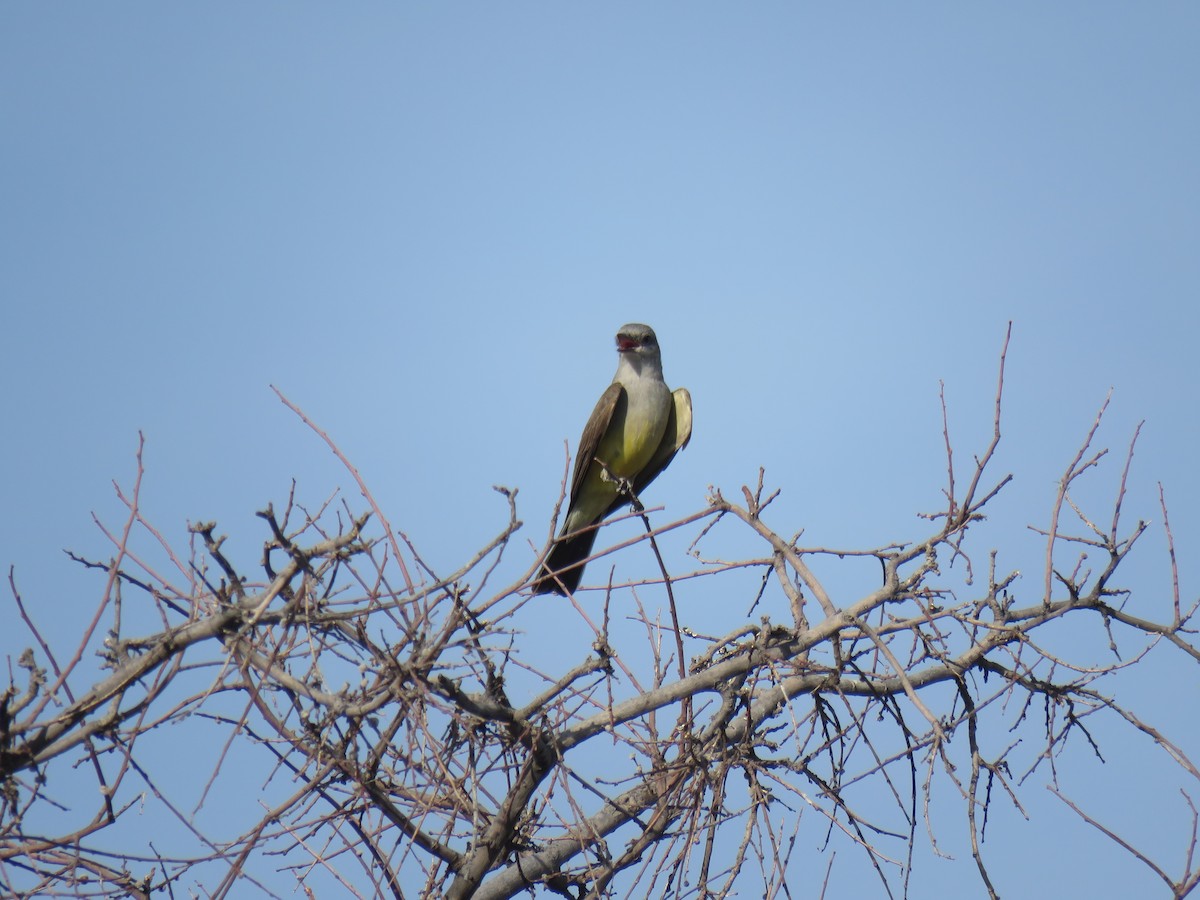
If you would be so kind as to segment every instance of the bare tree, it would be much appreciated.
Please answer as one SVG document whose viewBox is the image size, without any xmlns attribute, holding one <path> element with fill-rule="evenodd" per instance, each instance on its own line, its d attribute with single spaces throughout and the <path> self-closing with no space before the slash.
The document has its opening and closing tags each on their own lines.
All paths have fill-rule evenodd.
<svg viewBox="0 0 1200 900">
<path fill-rule="evenodd" d="M 229 895 L 247 880 L 266 893 L 281 893 L 277 869 L 314 894 L 322 883 L 362 896 L 508 898 L 533 890 L 574 898 L 612 896 L 723 897 L 734 892 L 790 897 L 787 874 L 802 822 L 824 834 L 825 846 L 854 853 L 876 872 L 881 896 L 908 896 L 915 846 L 953 827 L 964 828 L 986 893 L 998 897 L 1004 880 L 989 868 L 982 838 L 995 803 L 1021 806 L 1024 776 L 1049 766 L 1070 740 L 1098 748 L 1091 723 L 1100 716 L 1144 735 L 1191 779 L 1200 775 L 1180 746 L 1106 692 L 1107 681 L 1124 668 L 1154 664 L 1148 649 L 1163 643 L 1200 662 L 1171 555 L 1171 612 L 1155 617 L 1117 576 L 1148 524 L 1122 521 L 1133 443 L 1117 471 L 1115 497 L 1101 517 L 1076 502 L 1077 486 L 1108 463 L 1096 444 L 1103 408 L 1051 497 L 1041 578 L 1021 580 L 986 539 L 985 510 L 1010 480 L 990 472 L 1001 437 L 1002 353 L 992 439 L 961 476 L 947 424 L 945 504 L 920 535 L 885 546 L 858 550 L 802 546 L 763 518 L 773 500 L 762 475 L 734 501 L 715 490 L 702 511 L 660 527 L 641 514 L 656 554 L 661 533 L 681 528 L 693 537 L 693 572 L 652 582 L 615 584 L 574 604 L 591 644 L 544 651 L 549 637 L 527 626 L 533 603 L 527 587 L 538 560 L 513 584 L 491 584 L 518 528 L 515 492 L 503 491 L 510 513 L 494 539 L 451 573 L 436 572 L 389 522 L 360 479 L 366 509 L 332 499 L 310 510 L 293 497 L 259 513 L 266 536 L 258 563 L 243 566 L 212 523 L 194 524 L 190 548 L 173 548 L 141 514 L 141 463 L 109 561 L 84 560 L 103 584 L 94 614 L 74 647 L 52 647 L 28 611 L 11 572 L 12 600 L 35 645 L 10 664 L 10 686 L 0 702 L 0 851 L 2 888 L 13 895 Z M 1103 666 L 1057 656 L 1041 638 L 1055 622 L 1087 618 L 1101 622 L 1111 647 Z M 1064 795 L 1081 817 L 1160 877 L 1174 897 L 1187 896 L 1200 878 L 1194 833 L 1175 873 Z M 105 833 L 150 812 L 187 836 L 182 849 L 105 849 Z M 700 635 L 686 621 L 687 595 L 704 589 L 754 612 L 727 635 Z M 840 603 L 812 569 L 822 566 L 877 567 L 870 589 Z M 721 550 L 732 535 L 753 537 L 758 555 L 726 561 Z M 1017 736 L 1040 747 L 1020 772 L 1012 768 Z M 174 800 L 181 779 L 200 795 L 192 806 Z M 960 818 L 939 818 L 948 786 Z M 97 651 L 105 668 L 96 676 L 86 661 Z"/>
</svg>

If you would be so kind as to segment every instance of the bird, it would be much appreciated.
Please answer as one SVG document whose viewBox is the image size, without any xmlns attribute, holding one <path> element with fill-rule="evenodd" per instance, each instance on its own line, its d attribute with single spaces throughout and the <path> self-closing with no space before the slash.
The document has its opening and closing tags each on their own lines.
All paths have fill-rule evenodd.
<svg viewBox="0 0 1200 900">
<path fill-rule="evenodd" d="M 618 366 L 612 382 L 599 399 L 583 431 L 576 454 L 565 521 L 532 586 L 534 595 L 555 592 L 564 596 L 577 590 L 586 560 L 590 556 L 600 522 L 630 500 L 621 483 L 637 497 L 690 441 L 692 426 L 692 401 L 686 387 L 671 391 L 663 379 L 660 348 L 653 328 L 634 322 L 622 326 L 616 335 Z"/>
</svg>

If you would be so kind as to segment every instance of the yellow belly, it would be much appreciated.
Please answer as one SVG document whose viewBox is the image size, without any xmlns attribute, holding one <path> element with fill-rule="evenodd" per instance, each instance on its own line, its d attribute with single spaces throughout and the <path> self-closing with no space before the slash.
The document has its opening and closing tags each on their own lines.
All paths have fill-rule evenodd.
<svg viewBox="0 0 1200 900">
<path fill-rule="evenodd" d="M 638 404 L 631 410 L 626 396 L 622 396 L 615 409 L 608 430 L 599 443 L 594 457 L 605 465 L 592 462 L 578 491 L 565 524 L 565 531 L 573 531 L 593 523 L 608 509 L 617 495 L 619 487 L 615 479 L 631 479 L 641 471 L 652 457 L 663 437 L 668 416 L 666 403 L 657 402 L 663 398 L 654 397 L 652 402 Z M 663 385 L 663 393 L 668 404 L 671 396 Z"/>
</svg>

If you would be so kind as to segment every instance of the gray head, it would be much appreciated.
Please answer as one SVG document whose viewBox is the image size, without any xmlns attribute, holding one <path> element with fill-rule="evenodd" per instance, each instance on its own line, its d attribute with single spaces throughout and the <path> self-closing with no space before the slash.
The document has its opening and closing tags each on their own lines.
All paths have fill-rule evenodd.
<svg viewBox="0 0 1200 900">
<path fill-rule="evenodd" d="M 659 346 L 654 330 L 647 325 L 638 323 L 632 323 L 622 326 L 616 335 L 616 343 L 618 352 L 625 354 L 634 354 L 644 357 L 659 355 Z"/>
<path fill-rule="evenodd" d="M 622 326 L 616 335 L 616 348 L 620 356 L 618 371 L 631 369 L 635 373 L 657 373 L 661 378 L 661 358 L 659 345 L 654 330 L 645 324 L 631 323 Z"/>
</svg>

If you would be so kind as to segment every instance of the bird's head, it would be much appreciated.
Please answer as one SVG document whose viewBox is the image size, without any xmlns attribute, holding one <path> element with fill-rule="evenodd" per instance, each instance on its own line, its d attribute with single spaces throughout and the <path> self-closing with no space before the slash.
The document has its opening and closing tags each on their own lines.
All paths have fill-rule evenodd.
<svg viewBox="0 0 1200 900">
<path fill-rule="evenodd" d="M 623 325 L 616 335 L 616 347 L 619 353 L 646 357 L 659 355 L 659 348 L 656 336 L 652 328 L 646 325 L 637 323 Z"/>
</svg>

